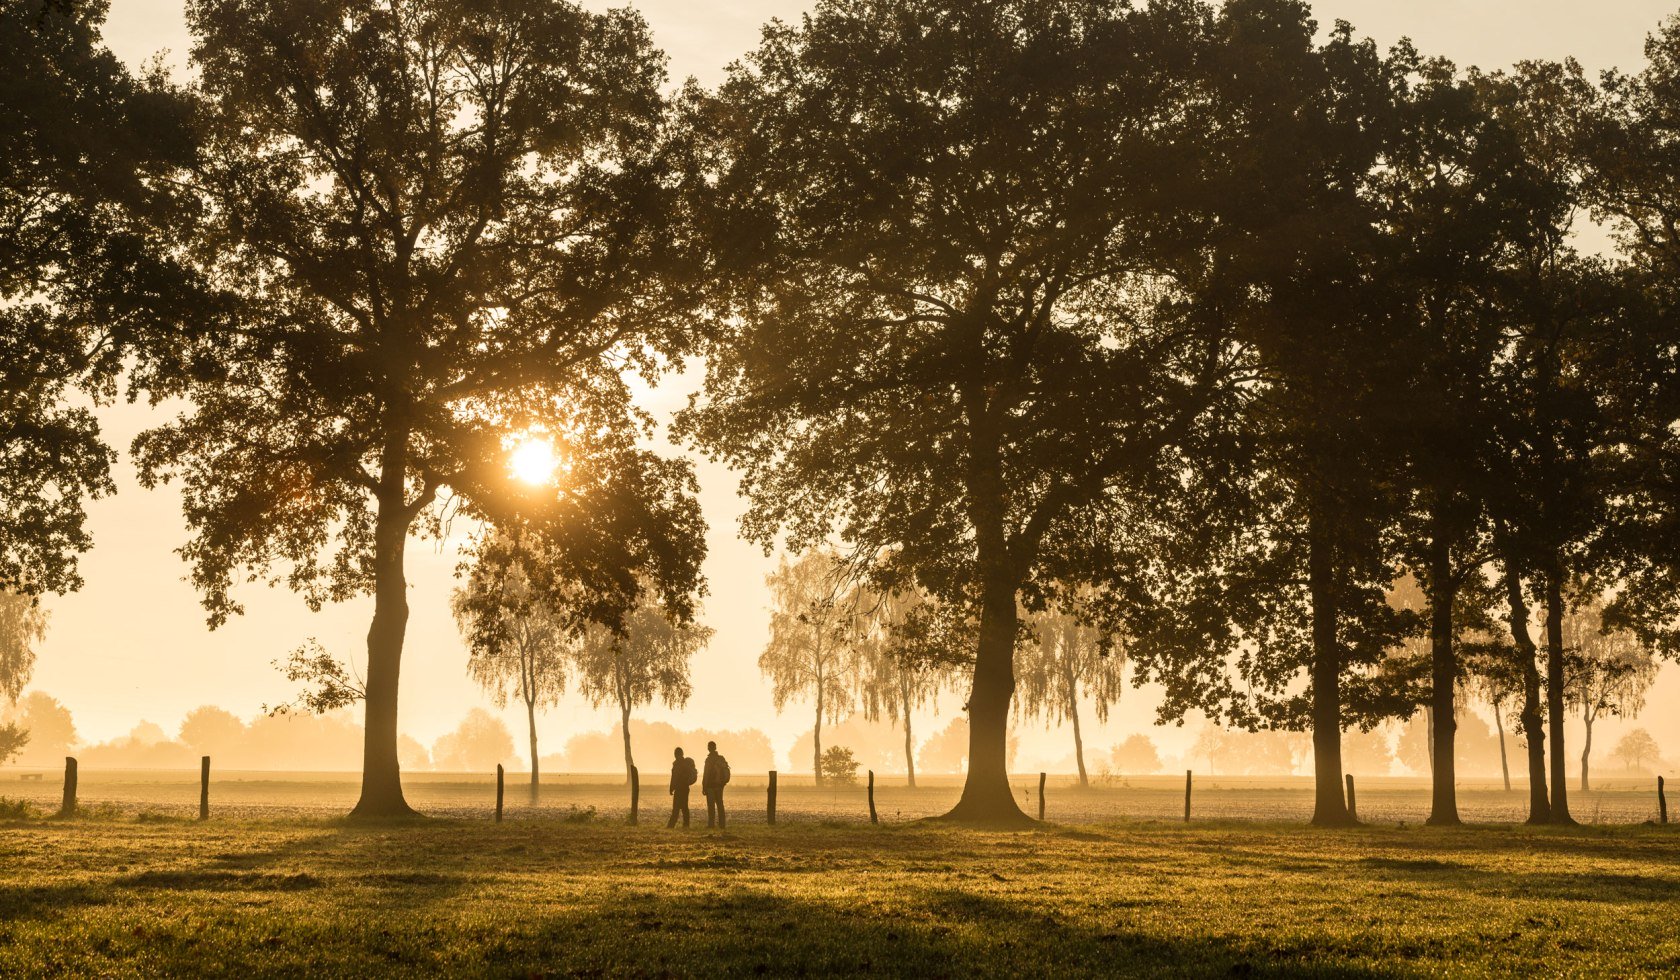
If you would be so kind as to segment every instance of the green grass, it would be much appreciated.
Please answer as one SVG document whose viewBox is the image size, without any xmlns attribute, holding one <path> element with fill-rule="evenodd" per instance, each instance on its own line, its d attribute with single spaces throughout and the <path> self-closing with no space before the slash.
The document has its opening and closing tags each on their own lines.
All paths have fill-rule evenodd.
<svg viewBox="0 0 1680 980">
<path fill-rule="evenodd" d="M 0 975 L 329 974 L 823 974 L 835 971 L 941 975 L 1222 974 L 1533 974 L 1620 975 L 1680 972 L 1680 834 L 1666 827 L 1554 829 L 1382 827 L 1326 832 L 1291 824 L 1138 822 L 1002 834 L 920 823 L 885 827 L 851 824 L 749 825 L 719 833 L 626 826 L 616 818 L 354 824 L 333 820 L 192 822 L 120 819 L 28 819 L 0 824 Z"/>
</svg>

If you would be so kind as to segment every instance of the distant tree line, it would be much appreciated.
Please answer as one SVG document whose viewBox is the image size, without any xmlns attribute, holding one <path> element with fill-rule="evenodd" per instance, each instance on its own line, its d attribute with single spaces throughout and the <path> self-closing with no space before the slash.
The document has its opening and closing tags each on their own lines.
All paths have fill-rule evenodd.
<svg viewBox="0 0 1680 980">
<path fill-rule="evenodd" d="M 1679 181 L 1672 146 L 1680 116 L 1680 19 L 1649 37 L 1645 69 L 1591 79 L 1572 61 L 1465 70 L 1403 42 L 1385 50 L 1341 22 L 1322 34 L 1302 1 L 822 0 L 798 23 L 773 22 L 717 88 L 672 87 L 639 15 L 589 12 L 562 0 L 299 0 L 282 4 L 189 0 L 193 81 L 129 76 L 98 42 L 102 5 L 8 0 L 0 222 L 0 425 L 0 586 L 24 598 L 75 587 L 84 499 L 108 491 L 110 451 L 70 394 L 108 400 L 126 369 L 130 395 L 185 408 L 133 444 L 143 484 L 179 481 L 191 536 L 182 549 L 213 626 L 240 611 L 236 582 L 284 583 L 312 605 L 370 595 L 361 815 L 402 815 L 396 696 L 407 616 L 404 547 L 464 516 L 534 543 L 550 566 L 528 596 L 597 626 L 610 662 L 640 608 L 684 625 L 702 594 L 703 528 L 690 464 L 643 448 L 654 423 L 633 404 L 627 379 L 701 357 L 706 384 L 672 431 L 741 475 L 747 538 L 803 556 L 777 576 L 777 613 L 762 661 L 778 700 L 814 700 L 813 740 L 851 704 L 904 725 L 958 663 L 970 745 L 958 819 L 1023 820 L 1007 781 L 1010 714 L 1077 718 L 1081 693 L 1106 707 L 1122 670 L 1165 691 L 1161 714 L 1311 737 L 1317 824 L 1345 824 L 1343 733 L 1425 710 L 1436 825 L 1457 823 L 1453 750 L 1461 698 L 1476 688 L 1523 739 L 1532 821 L 1570 822 L 1564 718 L 1634 710 L 1650 658 L 1680 650 Z M 503 616 L 472 613 L 479 676 L 535 712 L 560 682 L 538 684 Z M 543 486 L 509 478 L 509 448 L 534 434 L 553 440 L 565 465 Z M 687 694 L 662 683 L 592 687 L 619 708 Z M 1594 221 L 1616 235 L 1610 255 L 1578 247 Z"/>
</svg>

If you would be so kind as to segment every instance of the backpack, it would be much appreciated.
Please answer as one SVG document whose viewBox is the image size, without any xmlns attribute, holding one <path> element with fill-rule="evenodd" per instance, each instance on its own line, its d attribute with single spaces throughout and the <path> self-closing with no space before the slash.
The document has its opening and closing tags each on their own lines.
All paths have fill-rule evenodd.
<svg viewBox="0 0 1680 980">
<path fill-rule="evenodd" d="M 685 765 L 686 784 L 693 785 L 698 779 L 698 775 L 696 766 L 692 758 L 684 758 Z"/>
<path fill-rule="evenodd" d="M 725 758 L 720 753 L 717 757 L 719 762 L 720 777 L 719 786 L 727 785 L 730 782 L 731 774 L 730 766 Z"/>
</svg>

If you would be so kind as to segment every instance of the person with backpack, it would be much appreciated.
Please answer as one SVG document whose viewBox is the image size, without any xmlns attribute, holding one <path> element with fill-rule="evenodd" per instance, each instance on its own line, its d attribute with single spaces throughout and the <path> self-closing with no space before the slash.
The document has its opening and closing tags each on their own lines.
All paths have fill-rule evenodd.
<svg viewBox="0 0 1680 980">
<path fill-rule="evenodd" d="M 707 802 L 708 827 L 716 826 L 721 829 L 725 826 L 726 818 L 723 797 L 724 788 L 730 780 L 731 772 L 727 760 L 717 752 L 716 741 L 708 741 L 708 755 L 705 762 L 702 790 Z"/>
<path fill-rule="evenodd" d="M 667 825 L 668 829 L 675 827 L 679 816 L 685 829 L 689 827 L 689 798 L 690 788 L 697 780 L 696 766 L 693 759 L 685 757 L 682 747 L 675 748 L 675 759 L 671 770 L 670 793 L 673 799 L 673 806 L 671 815 Z"/>
</svg>

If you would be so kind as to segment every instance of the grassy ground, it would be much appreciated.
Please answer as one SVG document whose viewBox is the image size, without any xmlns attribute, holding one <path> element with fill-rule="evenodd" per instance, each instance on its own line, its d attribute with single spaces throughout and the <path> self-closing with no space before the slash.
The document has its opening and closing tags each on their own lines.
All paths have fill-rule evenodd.
<svg viewBox="0 0 1680 980">
<path fill-rule="evenodd" d="M 329 974 L 817 974 L 839 972 L 940 975 L 1239 974 L 1673 974 L 1680 969 L 1680 832 L 1668 827 L 1632 826 L 1533 831 L 1505 826 L 1456 830 L 1387 826 L 1328 832 L 1268 822 L 1169 823 L 1146 820 L 999 834 L 917 822 L 879 827 L 828 821 L 681 832 L 614 819 L 430 820 L 371 826 L 328 819 L 216 820 L 203 824 L 104 807 L 91 819 L 15 819 L 0 824 L 0 975 Z"/>
</svg>

